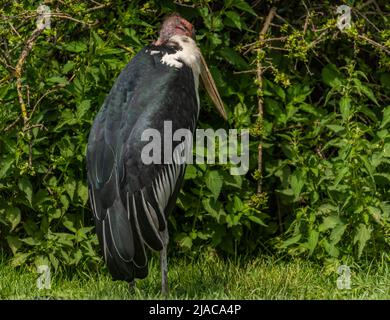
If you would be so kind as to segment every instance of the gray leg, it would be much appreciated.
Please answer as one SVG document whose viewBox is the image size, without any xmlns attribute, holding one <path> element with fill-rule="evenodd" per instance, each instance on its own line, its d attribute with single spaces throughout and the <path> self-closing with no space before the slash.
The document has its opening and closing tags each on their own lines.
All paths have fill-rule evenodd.
<svg viewBox="0 0 390 320">
<path fill-rule="evenodd" d="M 134 280 L 130 282 L 129 283 L 129 293 L 131 293 L 131 294 L 135 292 L 135 280 Z"/>
<path fill-rule="evenodd" d="M 161 274 L 162 276 L 162 295 L 166 297 L 168 294 L 168 274 L 167 253 L 167 248 L 169 240 L 169 236 L 168 231 L 166 228 L 161 234 L 163 242 L 163 248 L 160 253 Z"/>
</svg>

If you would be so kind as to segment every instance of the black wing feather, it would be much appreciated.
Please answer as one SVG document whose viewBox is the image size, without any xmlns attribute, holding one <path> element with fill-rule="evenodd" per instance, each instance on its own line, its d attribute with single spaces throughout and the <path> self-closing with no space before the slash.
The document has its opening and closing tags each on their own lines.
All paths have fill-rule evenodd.
<svg viewBox="0 0 390 320">
<path fill-rule="evenodd" d="M 142 149 L 149 142 L 141 141 L 141 134 L 145 129 L 153 128 L 163 133 L 164 121 L 172 120 L 173 132 L 181 127 L 194 131 L 198 109 L 194 80 L 192 70 L 185 65 L 179 69 L 171 68 L 159 62 L 164 53 L 172 53 L 173 48 L 148 46 L 141 50 L 123 70 L 113 86 L 94 122 L 89 138 L 87 152 L 87 165 L 90 202 L 94 214 L 97 234 L 105 260 L 114 279 L 131 281 L 135 278 L 144 278 L 148 272 L 145 245 L 155 250 L 161 250 L 163 245 L 160 233 L 167 228 L 166 217 L 173 207 L 182 182 L 185 169 L 184 165 L 168 164 L 160 164 L 144 165 L 141 160 Z M 158 54 L 150 55 L 149 50 L 159 50 Z M 173 142 L 172 151 L 181 142 Z M 162 146 L 161 154 L 165 154 Z"/>
</svg>

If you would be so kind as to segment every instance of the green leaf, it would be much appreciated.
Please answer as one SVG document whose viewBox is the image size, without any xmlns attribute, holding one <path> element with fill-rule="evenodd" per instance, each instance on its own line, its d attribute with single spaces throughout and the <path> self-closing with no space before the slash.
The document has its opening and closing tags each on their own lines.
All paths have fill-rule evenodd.
<svg viewBox="0 0 390 320">
<path fill-rule="evenodd" d="M 236 188 L 240 189 L 242 186 L 243 179 L 242 176 L 238 175 L 232 175 L 224 171 L 222 173 L 224 186 L 230 187 L 232 188 Z"/>
<path fill-rule="evenodd" d="M 341 223 L 337 225 L 336 225 L 335 229 L 334 227 L 330 235 L 331 244 L 335 245 L 336 244 L 341 240 L 341 238 L 345 231 L 347 226 L 346 224 Z"/>
<path fill-rule="evenodd" d="M 36 239 L 32 237 L 28 237 L 28 238 L 21 239 L 22 242 L 28 244 L 30 246 L 35 246 L 40 245 L 41 242 Z"/>
<path fill-rule="evenodd" d="M 69 180 L 65 183 L 64 187 L 71 200 L 74 198 L 76 187 L 76 181 L 73 179 L 67 179 Z"/>
<path fill-rule="evenodd" d="M 78 186 L 77 193 L 79 198 L 80 198 L 82 204 L 85 205 L 87 203 L 88 199 L 88 188 L 84 183 L 80 182 L 79 181 Z"/>
<path fill-rule="evenodd" d="M 351 114 L 351 101 L 350 97 L 346 96 L 343 96 L 340 100 L 339 102 L 340 110 L 343 120 L 343 121 L 347 121 Z"/>
<path fill-rule="evenodd" d="M 340 125 L 330 124 L 325 126 L 336 133 L 343 132 L 341 131 L 345 130 L 345 127 Z"/>
<path fill-rule="evenodd" d="M 343 166 L 345 167 L 342 167 L 340 171 L 338 173 L 333 185 L 334 188 L 338 186 L 341 181 L 347 174 L 348 172 L 349 174 L 349 167 L 347 166 Z"/>
<path fill-rule="evenodd" d="M 74 233 L 78 232 L 76 231 L 78 230 L 74 227 L 74 223 L 70 220 L 67 220 L 63 222 L 63 225 L 69 230 Z"/>
<path fill-rule="evenodd" d="M 225 47 L 219 51 L 221 56 L 228 62 L 236 67 L 240 69 L 244 69 L 247 68 L 247 63 L 237 52 L 232 49 L 228 47 Z"/>
<path fill-rule="evenodd" d="M 238 196 L 234 195 L 233 202 L 233 209 L 235 213 L 239 213 L 239 212 L 243 211 L 244 207 L 244 205 L 242 201 Z"/>
<path fill-rule="evenodd" d="M 334 244 L 330 243 L 325 239 L 323 241 L 323 245 L 327 253 L 332 257 L 333 257 L 337 258 L 339 255 L 339 251 L 337 247 Z"/>
<path fill-rule="evenodd" d="M 63 45 L 63 48 L 67 51 L 77 53 L 83 52 L 87 51 L 87 44 L 84 42 L 78 41 L 74 41 Z"/>
<path fill-rule="evenodd" d="M 239 14 L 233 11 L 227 11 L 225 14 L 233 23 L 240 31 L 242 26 L 241 23 L 241 18 Z"/>
<path fill-rule="evenodd" d="M 67 85 L 68 84 L 68 80 L 64 77 L 54 76 L 55 77 L 51 77 L 47 79 L 46 78 L 46 83 L 50 85 L 59 84 L 63 85 Z"/>
<path fill-rule="evenodd" d="M 309 235 L 307 244 L 309 251 L 309 256 L 311 256 L 317 245 L 319 236 L 319 232 L 315 230 L 311 229 L 309 232 Z"/>
<path fill-rule="evenodd" d="M 339 87 L 342 83 L 342 77 L 339 71 L 335 65 L 333 64 L 328 64 L 323 68 L 321 73 L 323 82 L 329 86 L 332 87 Z"/>
<path fill-rule="evenodd" d="M 13 231 L 17 225 L 21 222 L 21 212 L 19 208 L 13 207 L 9 207 L 5 209 L 5 213 L 6 219 L 11 225 L 11 231 Z"/>
<path fill-rule="evenodd" d="M 250 5 L 245 1 L 243 0 L 234 0 L 232 5 L 239 9 L 241 9 L 241 10 L 251 14 L 255 16 L 257 16 L 257 15 Z"/>
<path fill-rule="evenodd" d="M 32 206 L 32 204 L 33 188 L 31 183 L 30 180 L 24 177 L 20 179 L 19 180 L 18 185 L 20 190 L 23 191 L 26 196 L 27 199 Z"/>
<path fill-rule="evenodd" d="M 301 234 L 297 234 L 299 235 L 296 235 L 284 241 L 283 242 L 281 246 L 281 248 L 285 248 L 291 245 L 296 243 L 301 239 L 302 235 Z"/>
<path fill-rule="evenodd" d="M 77 107 L 76 115 L 77 119 L 81 120 L 83 117 L 87 112 L 90 109 L 91 105 L 91 101 L 89 100 L 83 100 Z"/>
<path fill-rule="evenodd" d="M 379 106 L 379 104 L 372 90 L 367 86 L 363 84 L 362 84 L 360 80 L 356 78 L 353 78 L 353 81 L 358 92 L 363 94 L 372 101 L 378 106 Z"/>
<path fill-rule="evenodd" d="M 291 176 L 291 187 L 293 191 L 295 199 L 293 200 L 296 201 L 298 200 L 301 193 L 302 189 L 305 184 L 306 177 L 306 173 L 302 170 L 296 169 Z"/>
<path fill-rule="evenodd" d="M 189 180 L 193 179 L 197 177 L 197 170 L 195 166 L 193 165 L 187 165 L 184 178 L 185 180 Z"/>
<path fill-rule="evenodd" d="M 390 89 L 390 73 L 382 73 L 380 77 L 380 79 L 382 86 L 388 89 Z"/>
<path fill-rule="evenodd" d="M 214 170 L 212 171 L 208 171 L 207 175 L 206 173 L 206 178 L 205 182 L 207 187 L 211 192 L 213 195 L 215 199 L 217 199 L 221 191 L 222 185 L 223 183 L 222 178 L 219 173 L 218 171 Z"/>
<path fill-rule="evenodd" d="M 75 63 L 71 61 L 69 61 L 63 66 L 62 70 L 62 74 L 66 74 L 72 70 L 73 70 L 74 66 L 75 68 Z"/>
<path fill-rule="evenodd" d="M 0 163 L 0 179 L 3 179 L 7 174 L 12 165 L 15 161 L 15 157 L 14 155 L 10 155 L 2 161 Z"/>
<path fill-rule="evenodd" d="M 11 250 L 14 256 L 16 254 L 17 250 L 21 248 L 22 244 L 22 243 L 17 236 L 12 236 L 10 235 L 6 237 L 7 241 L 8 244 L 11 249 Z"/>
<path fill-rule="evenodd" d="M 338 225 L 342 223 L 339 216 L 333 215 L 331 216 L 325 217 L 322 223 L 319 227 L 319 231 L 321 232 L 325 231 L 329 229 L 332 229 Z"/>
<path fill-rule="evenodd" d="M 183 233 L 177 236 L 176 239 L 178 241 L 180 246 L 187 249 L 191 249 L 192 245 L 192 238 L 189 236 Z"/>
<path fill-rule="evenodd" d="M 383 115 L 382 120 L 380 127 L 381 129 L 385 128 L 390 121 L 390 105 L 386 107 L 385 107 L 383 111 Z"/>
<path fill-rule="evenodd" d="M 35 234 L 38 230 L 38 228 L 35 222 L 35 221 L 30 218 L 26 218 L 28 219 L 23 223 L 23 226 L 25 230 L 29 236 L 34 236 Z"/>
<path fill-rule="evenodd" d="M 11 266 L 13 267 L 17 267 L 24 264 L 30 255 L 32 255 L 32 252 L 26 253 L 25 253 L 20 252 L 15 254 L 11 261 Z"/>
<path fill-rule="evenodd" d="M 267 88 L 271 89 L 277 96 L 281 98 L 282 101 L 285 101 L 286 99 L 286 94 L 284 90 L 278 85 L 277 84 L 270 81 L 266 79 L 264 79 L 264 84 L 265 82 L 266 88 Z M 270 93 L 271 95 L 271 92 Z"/>
<path fill-rule="evenodd" d="M 215 218 L 218 222 L 222 213 L 223 215 L 223 211 L 221 209 L 222 206 L 221 205 L 218 201 L 213 198 L 211 198 L 207 197 L 202 200 L 202 203 L 205 210 L 214 218 Z"/>
<path fill-rule="evenodd" d="M 389 186 L 390 184 L 390 174 L 386 173 L 377 173 L 373 175 L 374 179 L 375 179 L 375 183 L 380 186 Z"/>
<path fill-rule="evenodd" d="M 369 227 L 362 223 L 360 223 L 357 229 L 357 231 L 354 238 L 354 244 L 358 243 L 358 257 L 360 257 L 367 242 L 371 237 L 372 229 Z"/>
<path fill-rule="evenodd" d="M 250 215 L 249 217 L 248 215 L 248 219 L 256 223 L 265 227 L 267 227 L 267 223 L 266 225 L 260 218 L 253 215 Z"/>
<path fill-rule="evenodd" d="M 65 195 L 67 194 L 61 194 L 60 197 L 60 201 L 63 206 L 63 212 L 65 212 L 69 207 L 70 203 L 69 198 Z"/>
</svg>

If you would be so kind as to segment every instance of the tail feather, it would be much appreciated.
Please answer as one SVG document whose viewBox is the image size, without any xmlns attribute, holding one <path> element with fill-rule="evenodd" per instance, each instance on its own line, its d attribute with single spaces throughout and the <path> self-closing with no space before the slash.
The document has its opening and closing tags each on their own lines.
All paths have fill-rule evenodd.
<svg viewBox="0 0 390 320">
<path fill-rule="evenodd" d="M 128 214 L 127 209 L 123 205 L 121 200 L 117 198 L 113 202 L 111 207 L 104 209 L 98 198 L 91 199 L 95 209 L 100 211 L 107 211 L 103 214 L 95 217 L 96 233 L 97 233 L 101 249 L 103 253 L 104 259 L 114 280 L 122 280 L 130 282 L 137 278 L 145 278 L 148 273 L 148 264 L 143 242 L 138 229 L 134 218 L 134 214 Z M 98 219 L 104 215 L 105 219 Z"/>
</svg>

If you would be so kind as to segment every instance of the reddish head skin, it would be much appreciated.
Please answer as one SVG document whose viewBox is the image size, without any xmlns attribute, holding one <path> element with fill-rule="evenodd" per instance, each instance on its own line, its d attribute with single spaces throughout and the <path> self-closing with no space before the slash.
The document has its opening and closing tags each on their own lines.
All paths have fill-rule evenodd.
<svg viewBox="0 0 390 320">
<path fill-rule="evenodd" d="M 164 21 L 160 29 L 159 35 L 159 39 L 153 43 L 156 45 L 160 45 L 168 41 L 172 36 L 177 35 L 184 35 L 190 37 L 194 39 L 195 37 L 195 32 L 194 28 L 190 22 L 181 17 L 177 14 L 174 14 L 167 17 Z"/>
</svg>

